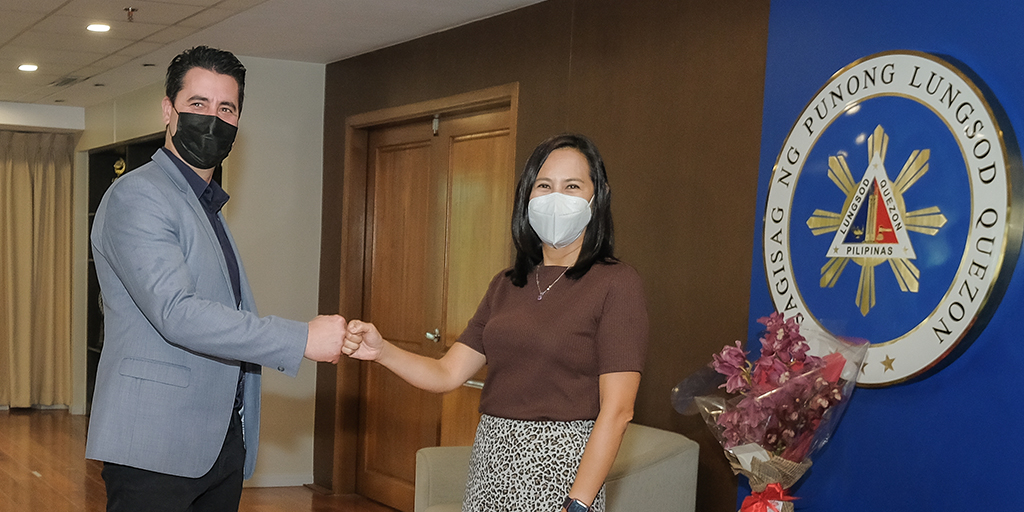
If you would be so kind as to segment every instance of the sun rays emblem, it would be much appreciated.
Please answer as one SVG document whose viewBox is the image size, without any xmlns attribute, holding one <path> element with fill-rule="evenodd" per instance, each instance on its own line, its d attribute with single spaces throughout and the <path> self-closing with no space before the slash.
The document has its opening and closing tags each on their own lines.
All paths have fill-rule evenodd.
<svg viewBox="0 0 1024 512">
<path fill-rule="evenodd" d="M 867 315 L 875 304 L 875 267 L 887 261 L 902 291 L 916 293 L 919 289 L 920 270 L 911 261 L 917 258 L 907 231 L 935 235 L 947 220 L 937 206 L 907 212 L 903 195 L 928 172 L 930 153 L 929 149 L 914 150 L 907 160 L 895 181 L 890 183 L 885 166 L 888 136 L 880 124 L 868 138 L 869 165 L 860 181 L 855 181 L 843 154 L 829 156 L 829 178 L 846 196 L 842 214 L 818 209 L 806 221 L 815 236 L 836 232 L 827 254 L 828 260 L 821 270 L 820 287 L 833 288 L 851 259 L 861 267 L 855 302 L 863 316 Z"/>
</svg>

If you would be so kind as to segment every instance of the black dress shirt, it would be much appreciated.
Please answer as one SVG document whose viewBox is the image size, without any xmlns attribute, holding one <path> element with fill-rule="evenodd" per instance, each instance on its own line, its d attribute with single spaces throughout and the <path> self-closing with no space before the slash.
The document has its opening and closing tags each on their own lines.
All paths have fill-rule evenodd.
<svg viewBox="0 0 1024 512">
<path fill-rule="evenodd" d="M 212 180 L 208 183 L 204 180 L 186 164 L 166 148 L 161 148 L 176 165 L 196 194 L 219 241 L 227 265 L 235 300 L 236 308 L 240 305 L 241 296 L 239 268 L 234 251 L 233 251 L 223 224 L 218 217 L 220 210 L 229 199 L 229 195 L 223 190 L 217 182 Z"/>
<path fill-rule="evenodd" d="M 212 180 L 208 183 L 204 180 L 191 168 L 166 148 L 161 148 L 184 176 L 187 181 L 197 196 L 219 241 L 228 269 L 235 301 L 235 307 L 239 308 L 241 297 L 239 267 L 224 226 L 217 214 L 229 199 L 229 195 L 221 188 L 217 182 Z M 237 412 L 241 409 L 244 384 L 244 363 L 241 363 L 234 408 Z"/>
</svg>

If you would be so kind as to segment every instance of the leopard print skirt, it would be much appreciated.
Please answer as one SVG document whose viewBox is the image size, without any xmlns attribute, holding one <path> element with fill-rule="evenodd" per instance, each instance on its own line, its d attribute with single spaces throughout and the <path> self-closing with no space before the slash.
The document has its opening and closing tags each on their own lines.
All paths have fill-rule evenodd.
<svg viewBox="0 0 1024 512">
<path fill-rule="evenodd" d="M 568 421 L 526 421 L 500 418 L 483 414 L 478 426 L 472 452 L 466 492 L 462 508 L 463 512 L 558 512 L 574 481 L 577 469 L 594 424 L 593 420 Z M 603 486 L 591 508 L 596 512 L 604 512 L 605 492 Z"/>
</svg>

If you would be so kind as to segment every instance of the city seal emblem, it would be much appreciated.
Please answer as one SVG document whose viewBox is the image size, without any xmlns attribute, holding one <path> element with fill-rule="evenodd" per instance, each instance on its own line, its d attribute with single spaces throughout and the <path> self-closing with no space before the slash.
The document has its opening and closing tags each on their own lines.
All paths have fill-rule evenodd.
<svg viewBox="0 0 1024 512">
<path fill-rule="evenodd" d="M 970 78 L 967 68 L 935 55 L 913 51 L 891 51 L 864 57 L 836 73 L 808 103 L 786 137 L 772 171 L 764 217 L 763 257 L 768 286 L 776 309 L 788 317 L 800 315 L 804 331 L 867 339 L 871 344 L 857 380 L 861 386 L 887 386 L 920 376 L 965 350 L 991 317 L 1009 280 L 1021 246 L 1020 155 L 1012 130 L 991 94 L 983 92 L 980 80 Z"/>
</svg>

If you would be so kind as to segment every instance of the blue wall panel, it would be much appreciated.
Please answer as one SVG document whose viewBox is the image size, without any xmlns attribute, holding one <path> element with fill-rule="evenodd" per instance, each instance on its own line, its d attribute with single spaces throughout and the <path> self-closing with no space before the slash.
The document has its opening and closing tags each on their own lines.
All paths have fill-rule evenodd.
<svg viewBox="0 0 1024 512">
<path fill-rule="evenodd" d="M 830 444 L 819 453 L 806 477 L 794 488 L 796 511 L 1021 510 L 1018 496 L 1024 458 L 1024 408 L 1021 403 L 1024 358 L 1024 262 L 1019 262 L 1001 303 L 983 333 L 956 360 L 937 373 L 902 384 L 877 389 L 859 388 Z M 914 50 L 950 56 L 968 66 L 989 89 L 1001 105 L 1019 140 L 1024 134 L 1024 4 L 1009 0 L 972 2 L 867 0 L 858 2 L 777 0 L 771 6 L 759 177 L 758 212 L 764 212 L 771 171 L 784 141 L 804 107 L 835 72 L 863 57 L 887 50 Z M 761 253 L 762 219 L 757 220 L 748 339 L 756 339 L 761 326 L 754 321 L 772 310 Z M 741 499 L 749 490 L 741 487 Z"/>
</svg>

